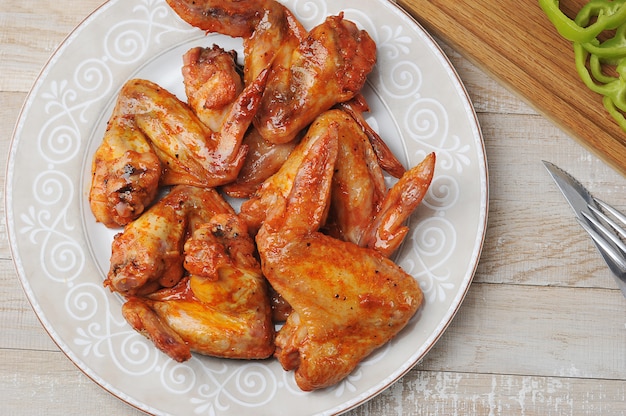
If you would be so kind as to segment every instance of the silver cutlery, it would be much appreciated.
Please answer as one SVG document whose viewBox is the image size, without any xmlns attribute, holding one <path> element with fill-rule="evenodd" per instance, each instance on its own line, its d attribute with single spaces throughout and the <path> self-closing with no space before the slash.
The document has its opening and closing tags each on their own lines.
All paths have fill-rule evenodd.
<svg viewBox="0 0 626 416">
<path fill-rule="evenodd" d="M 578 221 L 582 227 L 590 236 L 613 274 L 622 293 L 626 298 L 626 245 L 623 240 L 626 236 L 626 216 L 607 203 L 595 198 L 591 194 L 581 183 L 559 167 L 547 161 L 542 162 L 575 213 Z"/>
</svg>

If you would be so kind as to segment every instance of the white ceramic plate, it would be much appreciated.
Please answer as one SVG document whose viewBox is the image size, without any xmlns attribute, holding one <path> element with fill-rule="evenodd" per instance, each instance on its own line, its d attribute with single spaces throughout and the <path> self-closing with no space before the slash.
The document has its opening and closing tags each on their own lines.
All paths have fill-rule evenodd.
<svg viewBox="0 0 626 416">
<path fill-rule="evenodd" d="M 460 80 L 443 53 L 419 25 L 392 3 L 385 0 L 289 0 L 283 1 L 309 29 L 330 15 L 344 11 L 346 17 L 368 31 L 378 45 L 378 64 L 370 76 L 365 92 L 372 109 L 369 120 L 407 167 L 417 164 L 428 152 L 436 151 L 438 159 L 434 182 L 424 202 L 411 220 L 412 231 L 395 260 L 419 281 L 426 297 L 425 306 L 393 341 L 362 362 L 350 376 L 333 388 L 305 394 L 296 387 L 292 373 L 283 371 L 275 360 L 257 362 L 235 361 L 198 356 L 183 364 L 174 363 L 128 326 L 120 314 L 121 299 L 103 288 L 102 282 L 108 265 L 112 232 L 95 223 L 86 203 L 91 156 L 99 143 L 119 88 L 131 77 L 145 77 L 182 96 L 181 55 L 192 46 L 216 44 L 241 51 L 241 40 L 218 35 L 207 35 L 181 21 L 162 0 L 111 0 L 88 17 L 55 52 L 31 91 L 17 125 L 10 153 L 6 188 L 7 220 L 14 261 L 24 289 L 39 319 L 63 352 L 95 382 L 132 406 L 153 414 L 247 415 L 282 415 L 335 414 L 353 408 L 385 389 L 419 362 L 443 333 L 464 299 L 477 265 L 485 233 L 488 197 L 486 162 L 481 134 L 473 109 Z"/>
</svg>

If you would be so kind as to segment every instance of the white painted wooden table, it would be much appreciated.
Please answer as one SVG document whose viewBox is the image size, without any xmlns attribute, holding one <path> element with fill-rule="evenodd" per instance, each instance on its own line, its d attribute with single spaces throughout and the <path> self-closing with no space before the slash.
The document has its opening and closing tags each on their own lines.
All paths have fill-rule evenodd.
<svg viewBox="0 0 626 416">
<path fill-rule="evenodd" d="M 424 360 L 391 388 L 353 411 L 349 415 L 468 415 L 626 415 L 626 302 L 588 237 L 583 233 L 540 162 L 548 159 L 577 176 L 599 197 L 626 211 L 626 179 L 581 147 L 559 129 L 451 49 L 442 45 L 467 87 L 482 126 L 487 151 L 490 181 L 489 225 L 485 245 L 476 276 L 463 305 L 448 330 Z M 4 226 L 0 237 L 0 401 L 3 415 L 113 415 L 140 414 L 89 380 L 61 353 L 39 323 L 24 294 L 13 266 Z M 63 38 L 85 17 L 101 4 L 101 0 L 3 0 L 0 5 L 0 151 L 6 156 L 19 110 L 41 68 Z M 4 186 L 5 172 L 2 168 L 0 182 Z"/>
</svg>

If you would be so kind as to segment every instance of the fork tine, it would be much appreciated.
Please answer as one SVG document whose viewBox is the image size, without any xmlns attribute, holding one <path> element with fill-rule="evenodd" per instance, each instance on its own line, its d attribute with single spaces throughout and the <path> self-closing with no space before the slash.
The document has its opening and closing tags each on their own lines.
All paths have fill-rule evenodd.
<svg viewBox="0 0 626 416">
<path fill-rule="evenodd" d="M 602 235 L 607 239 L 614 243 L 622 252 L 626 254 L 626 244 L 614 233 L 592 216 L 591 216 L 584 212 L 581 214 L 594 226 L 598 233 Z M 617 223 L 608 217 L 603 213 L 593 207 L 588 207 L 603 220 L 607 222 L 611 227 L 621 231 L 623 234 L 623 231 Z"/>
<path fill-rule="evenodd" d="M 584 221 L 579 218 L 576 219 L 582 227 L 590 236 L 593 240 L 597 244 L 601 251 L 608 255 L 611 259 L 621 270 L 626 271 L 626 259 L 611 245 L 592 227 Z M 611 234 L 601 226 L 597 220 L 593 219 L 588 215 L 583 212 L 583 216 L 592 223 L 607 236 Z"/>
<path fill-rule="evenodd" d="M 595 198 L 594 197 L 594 201 L 601 207 L 612 215 L 617 219 L 626 227 L 626 215 L 616 209 L 612 206 L 605 202 L 599 199 Z M 622 236 L 626 238 L 626 231 L 622 227 L 613 225 L 611 224 Z"/>
<path fill-rule="evenodd" d="M 617 232 L 623 237 L 626 237 L 626 231 L 618 223 L 608 216 L 603 212 L 592 206 L 587 206 L 595 215 L 608 224 Z M 626 245 L 622 249 L 626 251 Z M 621 242 L 618 237 L 617 241 Z M 613 210 L 617 211 L 613 207 Z M 620 244 L 618 243 L 616 242 L 616 244 Z M 613 233 L 610 234 L 613 235 Z"/>
</svg>

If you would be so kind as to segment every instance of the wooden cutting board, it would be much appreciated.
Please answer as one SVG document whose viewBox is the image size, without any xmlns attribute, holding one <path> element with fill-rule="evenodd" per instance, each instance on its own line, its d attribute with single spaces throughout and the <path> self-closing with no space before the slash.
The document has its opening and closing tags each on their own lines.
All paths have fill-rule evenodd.
<svg viewBox="0 0 626 416">
<path fill-rule="evenodd" d="M 555 122 L 565 131 L 621 173 L 626 175 L 626 134 L 604 109 L 601 96 L 588 90 L 575 71 L 573 50 L 570 42 L 562 39 L 535 0 L 397 0 L 397 4 L 409 12 L 426 30 L 440 38 L 525 99 L 540 112 Z M 561 9 L 569 16 L 573 18 L 586 0 L 566 0 L 561 2 Z"/>
</svg>

